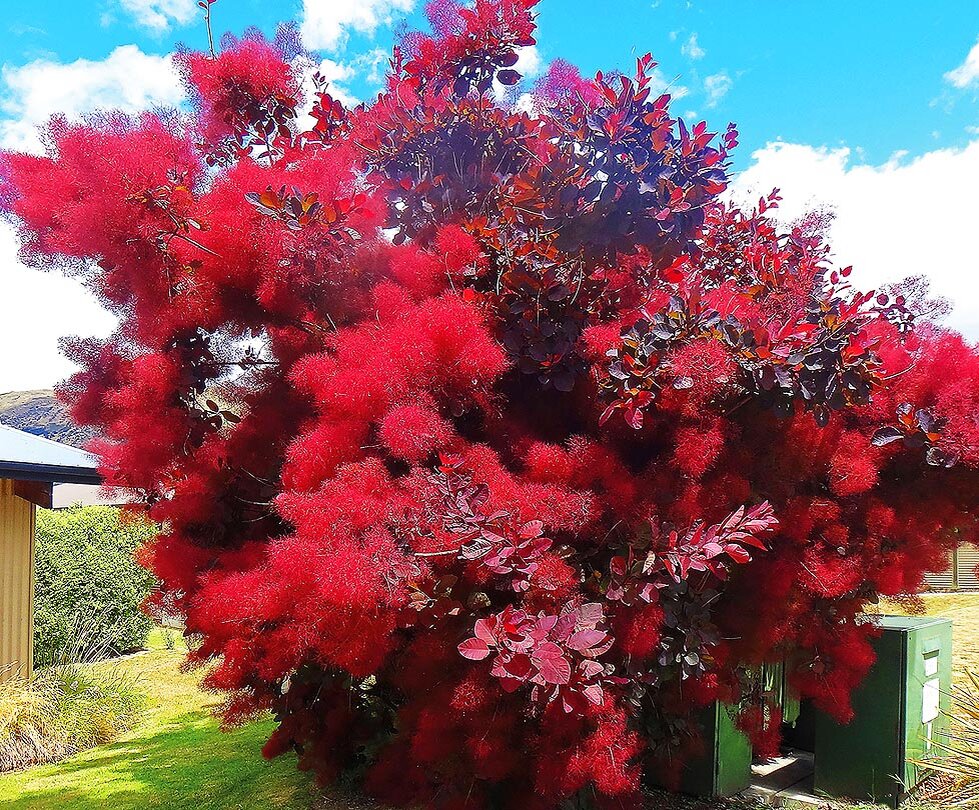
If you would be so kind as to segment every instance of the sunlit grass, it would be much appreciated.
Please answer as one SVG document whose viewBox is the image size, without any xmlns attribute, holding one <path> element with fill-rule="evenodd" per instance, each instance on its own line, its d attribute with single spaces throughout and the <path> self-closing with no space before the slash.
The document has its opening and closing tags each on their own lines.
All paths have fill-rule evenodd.
<svg viewBox="0 0 979 810">
<path fill-rule="evenodd" d="M 106 807 L 122 810 L 158 808 L 223 809 L 281 808 L 288 810 L 310 807 L 317 794 L 309 777 L 297 771 L 294 758 L 286 756 L 270 763 L 262 759 L 259 750 L 272 729 L 272 721 L 257 722 L 224 734 L 210 712 L 218 698 L 198 690 L 199 674 L 178 671 L 185 649 L 179 640 L 170 651 L 166 647 L 164 631 L 156 631 L 150 636 L 150 651 L 112 664 L 97 664 L 92 667 L 114 666 L 139 678 L 140 687 L 150 696 L 143 721 L 137 729 L 116 742 L 83 753 L 58 764 L 42 766 L 0 777 L 0 806 L 14 810 L 91 810 Z"/>
<path fill-rule="evenodd" d="M 958 684 L 963 683 L 966 678 L 966 670 L 979 673 L 979 593 L 960 592 L 962 593 L 948 593 L 926 594 L 921 597 L 924 604 L 926 614 L 930 616 L 938 616 L 953 619 L 953 681 Z M 880 607 L 881 612 L 892 614 L 903 614 L 908 611 L 900 604 L 885 601 Z"/>
</svg>

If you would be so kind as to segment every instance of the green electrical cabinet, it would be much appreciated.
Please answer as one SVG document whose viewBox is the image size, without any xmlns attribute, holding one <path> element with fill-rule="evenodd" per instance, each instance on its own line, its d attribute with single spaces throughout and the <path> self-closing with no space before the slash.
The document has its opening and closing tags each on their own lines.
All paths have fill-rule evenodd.
<svg viewBox="0 0 979 810">
<path fill-rule="evenodd" d="M 822 713 L 816 717 L 814 789 L 817 794 L 862 801 L 869 800 L 896 808 L 923 776 L 922 770 L 912 762 L 939 755 L 933 744 L 946 729 L 951 683 L 952 622 L 946 619 L 889 616 L 881 618 L 882 634 L 875 642 L 877 661 L 866 679 L 852 696 L 854 718 L 848 725 L 841 725 Z"/>
<path fill-rule="evenodd" d="M 703 736 L 705 754 L 680 764 L 680 790 L 687 794 L 710 797 L 724 797 L 731 796 L 748 787 L 751 779 L 752 752 L 750 743 L 745 735 L 735 727 L 733 716 L 733 709 L 725 704 L 715 703 L 704 710 L 698 718 Z"/>
</svg>

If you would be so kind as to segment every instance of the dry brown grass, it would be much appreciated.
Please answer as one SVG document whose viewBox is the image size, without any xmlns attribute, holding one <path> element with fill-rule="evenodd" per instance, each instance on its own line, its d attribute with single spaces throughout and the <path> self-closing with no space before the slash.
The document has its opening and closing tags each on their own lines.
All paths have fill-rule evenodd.
<svg viewBox="0 0 979 810">
<path fill-rule="evenodd" d="M 979 593 L 949 593 L 924 594 L 921 598 L 925 614 L 929 616 L 938 616 L 953 619 L 953 679 L 956 684 L 964 684 L 967 680 L 966 671 L 979 672 Z M 886 601 L 880 605 L 880 612 L 891 614 L 905 614 L 910 611 L 905 603 Z"/>
<path fill-rule="evenodd" d="M 56 744 L 49 731 L 57 716 L 56 704 L 36 685 L 20 677 L 15 677 L 0 685 L 0 772 L 20 769 L 36 763 L 49 761 L 66 752 Z"/>
<path fill-rule="evenodd" d="M 133 727 L 141 715 L 144 697 L 135 687 L 135 681 L 113 670 L 94 673 L 75 665 L 62 665 L 41 670 L 31 680 L 16 676 L 0 685 L 0 772 L 18 770 L 37 764 L 59 761 L 80 751 L 110 742 Z"/>
<path fill-rule="evenodd" d="M 945 755 L 941 759 L 920 763 L 940 774 L 930 797 L 939 807 L 979 808 L 979 679 L 971 672 L 967 672 L 962 682 L 952 687 L 952 707 L 949 715 L 950 731 L 935 742 L 935 747 Z"/>
</svg>

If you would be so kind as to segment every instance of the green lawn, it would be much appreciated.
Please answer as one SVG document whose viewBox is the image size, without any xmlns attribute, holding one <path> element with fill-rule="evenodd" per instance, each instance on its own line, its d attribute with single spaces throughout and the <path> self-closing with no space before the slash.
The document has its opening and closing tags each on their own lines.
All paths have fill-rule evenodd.
<svg viewBox="0 0 979 810">
<path fill-rule="evenodd" d="M 258 808 L 294 810 L 381 810 L 375 804 L 337 794 L 321 794 L 308 776 L 297 771 L 294 757 L 288 755 L 267 763 L 260 755 L 260 749 L 272 728 L 272 721 L 257 722 L 224 734 L 211 714 L 218 697 L 199 691 L 199 675 L 179 672 L 185 650 L 178 636 L 174 649 L 166 649 L 164 630 L 152 633 L 149 652 L 120 661 L 96 666 L 117 666 L 139 675 L 141 687 L 150 695 L 146 718 L 139 728 L 116 743 L 87 751 L 64 762 L 0 776 L 0 806 L 14 810 L 93 810 L 110 807 L 114 810 L 148 810 L 155 808 L 201 810 L 254 810 Z M 926 613 L 954 619 L 954 658 L 957 672 L 968 666 L 979 673 L 979 594 L 925 596 Z M 712 805 L 674 798 L 677 806 L 707 807 Z M 901 612 L 898 605 L 882 605 L 884 612 Z M 733 802 L 713 805 L 731 807 Z"/>
<path fill-rule="evenodd" d="M 272 728 L 272 721 L 257 722 L 224 734 L 210 712 L 218 698 L 198 690 L 199 675 L 180 673 L 179 665 L 185 651 L 178 638 L 175 649 L 166 649 L 164 631 L 152 633 L 149 652 L 106 666 L 116 666 L 139 674 L 141 688 L 149 695 L 147 716 L 136 730 L 113 744 L 86 751 L 62 763 L 42 766 L 0 777 L 0 806 L 14 810 L 89 810 L 108 807 L 118 810 L 161 808 L 226 808 L 230 810 L 259 808 L 308 809 L 317 794 L 309 777 L 297 771 L 294 757 L 284 756 L 270 763 L 260 756 L 261 747 Z"/>
</svg>

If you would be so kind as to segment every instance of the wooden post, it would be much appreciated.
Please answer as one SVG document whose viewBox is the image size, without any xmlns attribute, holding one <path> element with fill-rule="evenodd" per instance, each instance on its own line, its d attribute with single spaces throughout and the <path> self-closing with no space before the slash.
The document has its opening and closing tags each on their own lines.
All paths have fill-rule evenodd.
<svg viewBox="0 0 979 810">
<path fill-rule="evenodd" d="M 14 495 L 14 481 L 0 478 L 0 682 L 16 674 L 29 677 L 33 672 L 34 547 L 35 525 L 35 505 Z"/>
</svg>

